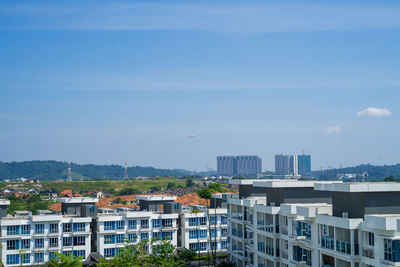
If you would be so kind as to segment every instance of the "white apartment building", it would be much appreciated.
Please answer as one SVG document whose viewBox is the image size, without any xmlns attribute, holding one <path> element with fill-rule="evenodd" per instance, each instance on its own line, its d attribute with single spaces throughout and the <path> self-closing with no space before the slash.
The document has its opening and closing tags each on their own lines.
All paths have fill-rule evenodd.
<svg viewBox="0 0 400 267">
<path fill-rule="evenodd" d="M 177 234 L 178 230 L 177 220 L 179 215 L 177 213 L 171 214 L 166 214 L 150 211 L 134 211 L 130 209 L 121 209 L 115 210 L 105 209 L 101 209 L 96 218 L 97 230 L 97 240 L 97 251 L 106 258 L 114 257 L 117 250 L 127 244 L 134 244 L 144 240 L 149 241 L 154 238 L 154 239 L 169 240 L 173 246 L 177 246 L 177 242 L 178 238 Z M 153 249 L 149 242 L 148 252 L 151 253 Z M 152 244 L 157 246 L 157 241 Z"/>
<path fill-rule="evenodd" d="M 366 267 L 377 266 L 400 266 L 400 184 L 392 183 L 357 183 L 349 184 L 294 181 L 287 183 L 280 181 L 259 181 L 253 183 L 253 187 L 263 187 L 267 189 L 266 196 L 267 204 L 255 204 L 253 220 L 253 249 L 246 245 L 240 252 L 244 255 L 253 253 L 253 259 L 248 258 L 238 262 L 237 252 L 230 248 L 230 256 L 235 266 L 277 267 L 282 266 Z M 238 200 L 229 199 L 229 205 L 236 208 Z M 326 199 L 326 193 L 331 194 L 331 201 L 319 202 Z M 249 240 L 243 242 L 250 243 L 250 237 L 244 237 Z M 251 196 L 247 196 L 242 200 L 251 199 Z M 314 183 L 311 191 L 310 183 Z M 239 205 L 243 209 L 245 205 Z"/>
<path fill-rule="evenodd" d="M 207 214 L 207 210 L 205 206 L 190 206 L 184 208 L 180 214 L 181 238 L 181 247 L 184 248 L 199 251 L 202 253 L 211 252 L 211 249 L 215 250 L 219 253 L 227 252 L 228 244 L 228 231 L 227 208 L 210 208 Z"/>
<path fill-rule="evenodd" d="M 38 215 L 33 215 L 29 212 L 18 212 L 13 216 L 6 216 L 0 221 L 1 229 L 1 254 L 4 266 L 23 266 L 42 265 L 47 261 L 56 256 L 55 252 L 67 255 L 71 254 L 77 256 L 87 257 L 91 251 L 90 242 L 91 244 L 91 233 L 90 224 L 93 218 L 87 217 L 68 216 L 45 213 Z"/>
</svg>

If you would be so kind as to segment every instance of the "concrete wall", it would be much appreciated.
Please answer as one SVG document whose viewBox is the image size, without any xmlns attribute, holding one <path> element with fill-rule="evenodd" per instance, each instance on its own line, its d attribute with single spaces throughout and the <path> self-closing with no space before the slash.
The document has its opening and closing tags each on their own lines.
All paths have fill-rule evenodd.
<svg viewBox="0 0 400 267">
<path fill-rule="evenodd" d="M 276 207 L 283 203 L 332 203 L 332 193 L 327 191 L 316 191 L 310 187 L 305 187 L 303 188 L 266 188 L 267 194 L 267 206 L 274 202 Z"/>
<path fill-rule="evenodd" d="M 244 198 L 252 196 L 266 196 L 267 193 L 266 188 L 260 187 L 253 187 L 253 185 L 239 185 L 239 198 Z"/>
<path fill-rule="evenodd" d="M 348 212 L 349 218 L 363 218 L 365 214 L 400 214 L 400 192 L 373 192 L 369 193 L 357 192 L 333 192 L 333 215 L 338 217 L 342 217 L 343 212 Z"/>
</svg>

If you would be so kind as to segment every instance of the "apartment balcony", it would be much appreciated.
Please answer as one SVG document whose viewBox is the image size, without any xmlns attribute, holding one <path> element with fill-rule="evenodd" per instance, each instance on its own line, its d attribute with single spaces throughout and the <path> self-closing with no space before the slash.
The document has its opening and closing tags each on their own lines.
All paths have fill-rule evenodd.
<svg viewBox="0 0 400 267">
<path fill-rule="evenodd" d="M 281 255 L 282 258 L 287 259 L 288 259 L 288 251 L 286 250 L 282 250 Z"/>
<path fill-rule="evenodd" d="M 280 233 L 283 235 L 288 235 L 288 230 L 287 226 L 281 226 L 280 229 Z"/>
<path fill-rule="evenodd" d="M 266 245 L 262 242 L 259 242 L 257 247 L 259 252 L 262 252 L 270 256 L 274 257 L 274 251 L 273 247 Z"/>
<path fill-rule="evenodd" d="M 263 231 L 270 233 L 274 233 L 274 228 L 275 228 L 273 224 L 264 224 L 264 222 L 263 221 L 259 221 L 257 224 L 257 229 Z"/>
<path fill-rule="evenodd" d="M 231 213 L 230 216 L 230 218 L 237 220 L 238 220 L 242 221 L 244 217 L 243 213 Z"/>
<path fill-rule="evenodd" d="M 244 253 L 243 250 L 235 249 L 234 248 L 230 251 L 233 251 L 231 252 L 241 257 L 244 257 Z"/>
<path fill-rule="evenodd" d="M 365 246 L 362 250 L 362 254 L 365 258 L 366 257 L 373 259 L 375 258 L 375 253 L 374 248 L 366 247 Z"/>
<path fill-rule="evenodd" d="M 241 231 L 236 230 L 238 229 L 232 229 L 231 234 L 234 236 L 241 238 L 243 237 L 243 232 Z"/>
<path fill-rule="evenodd" d="M 335 243 L 334 239 L 328 236 L 322 236 L 321 239 L 321 247 L 333 250 L 335 250 Z"/>
</svg>

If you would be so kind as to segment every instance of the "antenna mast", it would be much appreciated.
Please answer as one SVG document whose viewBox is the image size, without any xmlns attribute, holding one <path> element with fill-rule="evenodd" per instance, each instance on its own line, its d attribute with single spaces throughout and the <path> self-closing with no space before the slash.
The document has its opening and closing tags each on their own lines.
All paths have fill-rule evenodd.
<svg viewBox="0 0 400 267">
<path fill-rule="evenodd" d="M 71 181 L 70 182 L 72 181 L 71 168 L 71 162 L 68 162 L 68 174 L 67 181 Z"/>
<path fill-rule="evenodd" d="M 127 167 L 127 162 L 125 162 L 124 178 L 125 180 L 129 180 L 128 176 Z"/>
</svg>

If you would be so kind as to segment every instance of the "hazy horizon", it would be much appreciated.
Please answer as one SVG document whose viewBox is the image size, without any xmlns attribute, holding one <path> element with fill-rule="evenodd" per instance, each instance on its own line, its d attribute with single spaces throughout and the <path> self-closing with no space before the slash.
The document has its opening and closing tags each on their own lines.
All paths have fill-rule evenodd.
<svg viewBox="0 0 400 267">
<path fill-rule="evenodd" d="M 80 163 L 107 164 L 150 166 L 158 168 L 197 170 L 216 169 L 216 155 L 259 155 L 263 161 L 263 170 L 274 170 L 274 154 L 312 154 L 312 170 L 364 164 L 389 165 L 398 164 L 400 122 L 398 118 L 400 93 L 400 1 L 251 1 L 151 1 L 141 1 L 1 1 L 0 6 L 0 126 L 0 161 L 51 160 L 70 161 Z"/>
</svg>

